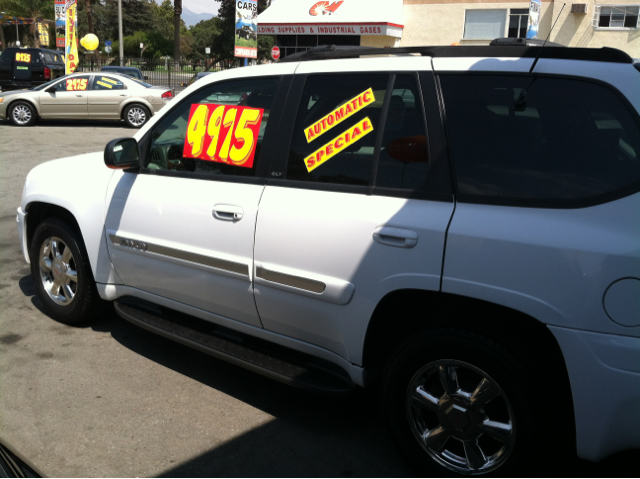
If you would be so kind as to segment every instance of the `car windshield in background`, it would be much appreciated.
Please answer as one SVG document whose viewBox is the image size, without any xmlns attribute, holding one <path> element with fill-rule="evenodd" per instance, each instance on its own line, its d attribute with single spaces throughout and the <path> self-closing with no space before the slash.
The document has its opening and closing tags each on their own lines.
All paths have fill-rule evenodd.
<svg viewBox="0 0 640 479">
<path fill-rule="evenodd" d="M 133 81 L 140 85 L 145 86 L 143 87 L 150 88 L 154 86 L 150 84 L 129 75 L 125 73 L 112 71 L 107 71 L 107 73 L 126 77 L 128 80 L 132 80 Z"/>
<path fill-rule="evenodd" d="M 54 83 L 69 75 L 65 75 L 56 78 L 48 82 L 38 86 L 30 89 L 30 90 L 34 91 L 38 91 L 46 89 Z"/>
</svg>

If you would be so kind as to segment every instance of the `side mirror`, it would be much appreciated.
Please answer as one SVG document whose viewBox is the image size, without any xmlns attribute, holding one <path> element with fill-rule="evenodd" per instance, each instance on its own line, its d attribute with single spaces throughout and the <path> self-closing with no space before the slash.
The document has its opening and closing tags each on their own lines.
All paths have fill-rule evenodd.
<svg viewBox="0 0 640 479">
<path fill-rule="evenodd" d="M 132 138 L 121 138 L 110 141 L 105 148 L 104 157 L 104 161 L 107 167 L 113 169 L 126 169 L 140 167 L 139 162 L 138 145 L 136 140 Z"/>
<path fill-rule="evenodd" d="M 50 93 L 55 93 L 56 91 L 55 86 L 52 86 L 50 87 L 46 89 L 45 88 L 45 92 Z"/>
<path fill-rule="evenodd" d="M 146 81 L 150 80 L 149 79 L 149 76 L 143 76 L 143 80 Z"/>
</svg>

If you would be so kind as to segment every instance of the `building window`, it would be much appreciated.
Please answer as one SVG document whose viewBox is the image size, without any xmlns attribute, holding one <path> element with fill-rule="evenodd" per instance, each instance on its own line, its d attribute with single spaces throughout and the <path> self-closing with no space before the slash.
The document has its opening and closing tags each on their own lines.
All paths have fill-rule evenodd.
<svg viewBox="0 0 640 479">
<path fill-rule="evenodd" d="M 595 12 L 594 27 L 598 28 L 613 29 L 637 29 L 638 27 L 639 6 L 597 6 Z"/>
<path fill-rule="evenodd" d="M 465 22 L 463 39 L 476 40 L 486 40 L 500 38 L 504 37 L 506 24 L 506 9 L 483 9 L 479 10 L 465 10 Z"/>
<path fill-rule="evenodd" d="M 507 37 L 512 38 L 526 38 L 527 27 L 528 25 L 529 9 L 510 9 L 509 16 L 509 26 L 508 28 Z"/>
</svg>

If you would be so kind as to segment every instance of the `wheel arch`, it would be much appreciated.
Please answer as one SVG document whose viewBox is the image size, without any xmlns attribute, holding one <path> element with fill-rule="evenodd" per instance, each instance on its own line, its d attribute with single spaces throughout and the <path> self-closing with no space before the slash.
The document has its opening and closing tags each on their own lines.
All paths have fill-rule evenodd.
<svg viewBox="0 0 640 479">
<path fill-rule="evenodd" d="M 83 243 L 82 245 L 86 252 L 86 247 L 80 226 L 74 215 L 67 209 L 55 204 L 35 201 L 27 205 L 26 216 L 27 247 L 29 252 L 31 249 L 31 245 L 34 233 L 38 226 L 47 218 L 57 218 L 67 223 L 79 236 Z"/>
<path fill-rule="evenodd" d="M 137 97 L 133 98 L 127 100 L 121 104 L 120 109 L 120 118 L 124 120 L 124 114 L 126 109 L 130 106 L 138 104 L 145 107 L 150 113 L 150 117 L 154 117 L 154 110 L 151 104 L 145 100 Z"/>
<path fill-rule="evenodd" d="M 575 439 L 575 419 L 572 394 L 567 367 L 560 345 L 553 334 L 544 323 L 520 311 L 483 300 L 443 292 L 418 290 L 397 290 L 386 295 L 377 305 L 367 329 L 363 351 L 362 363 L 365 370 L 365 386 L 374 386 L 378 383 L 381 371 L 393 352 L 411 335 L 427 329 L 442 328 L 455 328 L 469 331 L 495 341 L 516 357 L 523 358 L 530 367 L 541 368 L 549 372 L 550 382 L 559 394 L 558 399 L 572 421 L 567 426 L 567 432 Z"/>
<path fill-rule="evenodd" d="M 39 106 L 37 102 L 27 98 L 15 98 L 17 99 L 12 99 L 8 104 L 6 110 L 8 119 L 10 110 L 15 103 L 20 102 L 25 102 L 31 104 L 34 108 L 39 118 L 41 115 Z"/>
</svg>

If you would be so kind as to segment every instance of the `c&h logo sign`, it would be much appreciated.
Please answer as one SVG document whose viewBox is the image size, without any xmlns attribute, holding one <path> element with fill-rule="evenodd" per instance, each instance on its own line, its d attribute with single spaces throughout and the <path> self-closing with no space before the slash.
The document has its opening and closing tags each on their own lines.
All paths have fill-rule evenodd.
<svg viewBox="0 0 640 479">
<path fill-rule="evenodd" d="M 343 1 L 339 1 L 331 3 L 331 5 L 329 1 L 319 1 L 310 8 L 309 13 L 312 16 L 317 16 L 321 14 L 324 15 L 330 15 L 334 13 L 339 8 Z"/>
</svg>

